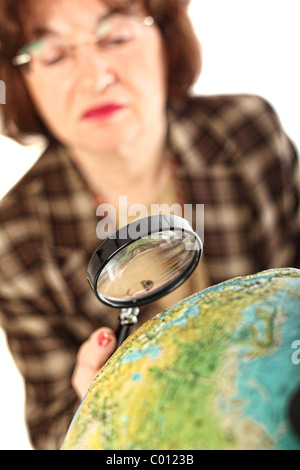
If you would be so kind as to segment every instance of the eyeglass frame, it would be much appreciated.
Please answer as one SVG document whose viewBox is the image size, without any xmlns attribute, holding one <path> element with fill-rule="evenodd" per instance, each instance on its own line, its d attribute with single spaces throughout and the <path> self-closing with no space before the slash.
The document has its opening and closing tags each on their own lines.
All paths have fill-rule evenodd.
<svg viewBox="0 0 300 470">
<path fill-rule="evenodd" d="M 12 59 L 12 64 L 17 67 L 21 67 L 27 65 L 29 65 L 32 60 L 32 56 L 29 52 L 25 52 L 21 53 L 22 50 L 30 46 L 31 42 L 30 44 L 26 45 L 19 49 L 18 53 Z M 96 37 L 87 42 L 80 44 L 70 46 L 70 50 L 74 51 L 73 50 L 83 46 L 91 45 L 95 45 L 101 41 L 102 37 Z M 155 24 L 155 21 L 153 17 L 149 15 L 142 18 L 136 16 L 135 19 L 142 23 L 145 26 L 151 26 Z M 100 22 L 101 25 L 101 19 Z"/>
</svg>

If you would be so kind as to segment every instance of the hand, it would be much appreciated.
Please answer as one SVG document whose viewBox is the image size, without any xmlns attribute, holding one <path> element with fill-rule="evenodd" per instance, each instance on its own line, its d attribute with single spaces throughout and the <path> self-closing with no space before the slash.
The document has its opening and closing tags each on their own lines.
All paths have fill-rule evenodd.
<svg viewBox="0 0 300 470">
<path fill-rule="evenodd" d="M 106 328 L 100 328 L 93 333 L 89 338 L 89 339 L 82 344 L 78 352 L 76 364 L 72 378 L 72 385 L 81 401 L 87 392 L 91 383 L 99 371 L 114 351 L 117 343 L 116 336 L 113 330 Z"/>
</svg>

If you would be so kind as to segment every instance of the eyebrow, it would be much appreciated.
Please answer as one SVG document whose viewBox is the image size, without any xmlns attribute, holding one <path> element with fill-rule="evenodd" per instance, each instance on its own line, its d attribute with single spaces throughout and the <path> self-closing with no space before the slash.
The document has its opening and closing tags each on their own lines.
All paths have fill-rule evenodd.
<svg viewBox="0 0 300 470">
<path fill-rule="evenodd" d="M 44 36 L 51 35 L 61 35 L 61 33 L 57 31 L 44 27 L 40 28 L 41 27 L 33 29 L 33 30 L 31 34 L 34 38 L 40 38 Z M 120 12 L 120 9 L 110 9 L 108 12 L 103 15 L 100 16 L 96 22 L 96 26 L 98 26 L 112 16 L 117 13 Z"/>
</svg>

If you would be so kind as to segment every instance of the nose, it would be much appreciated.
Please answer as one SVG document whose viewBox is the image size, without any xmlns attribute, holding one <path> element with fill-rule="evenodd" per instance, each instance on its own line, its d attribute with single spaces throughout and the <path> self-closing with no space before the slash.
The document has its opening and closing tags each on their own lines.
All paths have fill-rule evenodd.
<svg viewBox="0 0 300 470">
<path fill-rule="evenodd" d="M 103 92 L 111 85 L 115 82 L 115 76 L 111 71 L 107 70 L 103 71 L 103 73 L 99 74 L 94 73 L 94 70 L 88 68 L 84 73 L 80 80 L 80 90 L 83 92 Z"/>
<path fill-rule="evenodd" d="M 104 91 L 116 81 L 116 74 L 115 72 L 109 63 L 109 59 L 103 54 L 101 54 L 93 49 L 93 47 L 84 47 L 79 51 L 78 49 L 76 60 L 75 78 L 77 82 L 77 86 L 81 92 L 95 92 L 100 93 Z"/>
</svg>

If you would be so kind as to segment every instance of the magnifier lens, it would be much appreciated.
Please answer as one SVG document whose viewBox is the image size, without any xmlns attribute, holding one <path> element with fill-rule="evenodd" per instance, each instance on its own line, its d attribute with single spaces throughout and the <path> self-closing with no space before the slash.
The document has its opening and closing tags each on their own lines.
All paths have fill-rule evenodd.
<svg viewBox="0 0 300 470">
<path fill-rule="evenodd" d="M 135 241 L 124 248 L 111 259 L 102 271 L 97 281 L 97 293 L 102 300 L 113 303 L 118 302 L 132 304 L 133 299 L 140 301 L 147 298 L 156 291 L 167 290 L 170 284 L 175 285 L 178 278 L 178 285 L 181 283 L 182 273 L 193 264 L 193 258 L 197 257 L 197 239 L 192 233 L 179 230 L 168 230 L 161 232 L 152 234 Z"/>
</svg>

